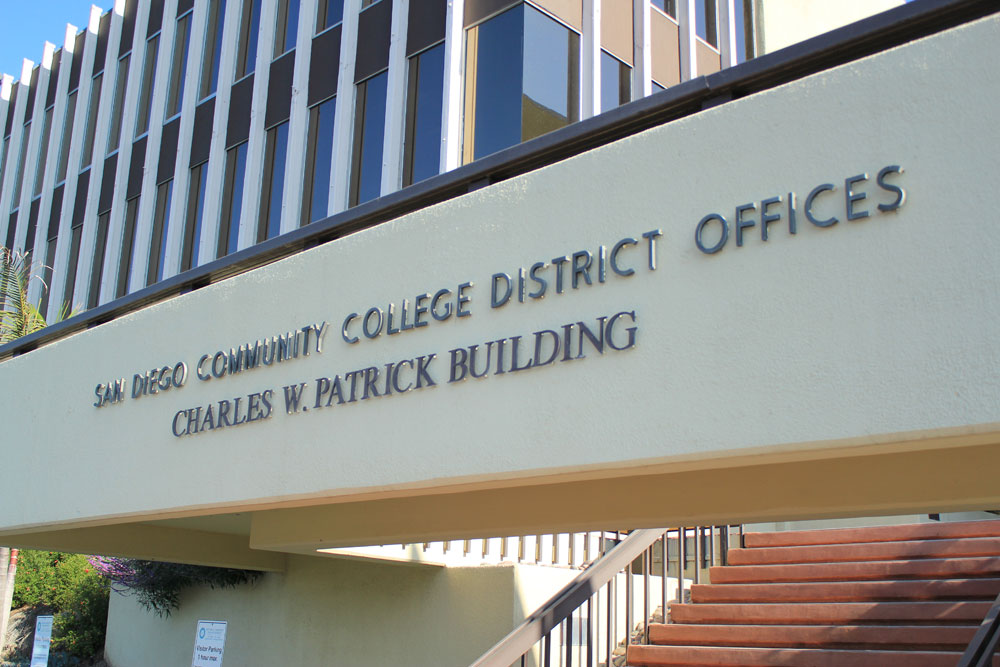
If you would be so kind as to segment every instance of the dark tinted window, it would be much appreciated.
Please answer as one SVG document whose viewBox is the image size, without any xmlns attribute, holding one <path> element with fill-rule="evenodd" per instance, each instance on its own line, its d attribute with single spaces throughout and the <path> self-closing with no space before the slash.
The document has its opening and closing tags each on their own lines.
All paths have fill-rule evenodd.
<svg viewBox="0 0 1000 667">
<path fill-rule="evenodd" d="M 410 72 L 407 107 L 404 172 L 403 184 L 407 185 L 438 174 L 440 170 L 441 129 L 444 74 L 444 44 L 442 43 L 410 59 Z"/>
<path fill-rule="evenodd" d="M 376 198 L 380 195 L 381 184 L 387 86 L 387 72 L 383 72 L 357 85 L 354 152 L 353 156 L 351 205 L 356 205 Z"/>
</svg>

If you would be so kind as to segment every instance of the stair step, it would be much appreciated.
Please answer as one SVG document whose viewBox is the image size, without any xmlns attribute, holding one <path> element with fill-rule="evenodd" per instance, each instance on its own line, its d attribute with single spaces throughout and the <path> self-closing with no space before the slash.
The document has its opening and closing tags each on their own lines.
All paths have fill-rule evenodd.
<svg viewBox="0 0 1000 667">
<path fill-rule="evenodd" d="M 784 604 L 780 603 L 718 604 L 686 604 L 670 603 L 669 616 L 672 623 L 685 624 L 773 624 L 777 625 L 848 624 L 948 624 L 978 626 L 989 610 L 991 602 L 857 602 Z"/>
<path fill-rule="evenodd" d="M 728 560 L 731 565 L 783 564 L 813 562 L 844 562 L 928 558 L 1000 556 L 1000 536 L 985 538 L 951 539 L 821 545 L 743 548 L 729 549 Z"/>
<path fill-rule="evenodd" d="M 700 667 L 736 666 L 745 667 L 770 667 L 776 665 L 790 665 L 814 667 L 937 667 L 955 667 L 962 652 L 900 651 L 870 651 L 811 649 L 728 648 L 708 647 L 678 647 L 634 645 L 628 648 L 626 664 L 634 666 L 663 667 L 673 666 Z M 1000 657 L 994 657 L 993 666 L 1000 667 Z"/>
<path fill-rule="evenodd" d="M 996 578 L 972 579 L 839 582 L 803 583 L 741 584 L 696 584 L 691 587 L 691 602 L 837 602 L 890 600 L 992 600 L 1000 591 L 1000 579 Z"/>
<path fill-rule="evenodd" d="M 1000 557 L 876 561 L 864 562 L 821 563 L 762 565 L 718 566 L 710 568 L 710 579 L 713 584 L 830 581 L 897 580 L 914 579 L 983 577 L 1000 575 Z"/>
<path fill-rule="evenodd" d="M 832 544 L 945 539 L 981 537 L 1000 537 L 1000 519 L 968 522 L 914 524 L 905 525 L 813 530 L 785 532 L 747 533 L 744 537 L 744 543 L 747 548 Z"/>
<path fill-rule="evenodd" d="M 963 651 L 978 629 L 974 626 L 892 626 L 816 625 L 783 626 L 763 625 L 704 625 L 650 624 L 650 644 L 706 646 L 786 648 L 826 648 L 868 650 L 892 650 Z"/>
</svg>

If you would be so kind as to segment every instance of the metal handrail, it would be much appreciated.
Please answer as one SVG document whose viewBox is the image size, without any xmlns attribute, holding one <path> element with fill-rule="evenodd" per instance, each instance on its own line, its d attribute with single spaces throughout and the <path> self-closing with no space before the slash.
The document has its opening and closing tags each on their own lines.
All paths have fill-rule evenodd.
<svg viewBox="0 0 1000 667">
<path fill-rule="evenodd" d="M 636 530 L 591 565 L 476 661 L 469 667 L 508 667 L 520 658 L 589 599 L 622 570 L 639 557 L 665 534 L 667 528 Z"/>
<path fill-rule="evenodd" d="M 986 667 L 992 664 L 992 659 L 997 650 L 1000 639 L 1000 596 L 999 594 L 959 661 L 958 667 Z"/>
</svg>

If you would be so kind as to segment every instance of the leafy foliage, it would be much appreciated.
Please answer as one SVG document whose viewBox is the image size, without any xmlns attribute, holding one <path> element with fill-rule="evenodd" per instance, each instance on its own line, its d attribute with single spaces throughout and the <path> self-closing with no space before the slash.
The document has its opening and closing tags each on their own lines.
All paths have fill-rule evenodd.
<svg viewBox="0 0 1000 667">
<path fill-rule="evenodd" d="M 80 658 L 88 658 L 102 654 L 105 640 L 110 586 L 108 581 L 97 572 L 86 556 L 49 551 L 20 550 L 13 600 L 15 607 L 30 606 L 50 609 L 55 613 L 52 650 Z"/>
<path fill-rule="evenodd" d="M 43 328 L 47 324 L 35 305 L 28 300 L 28 290 L 32 281 L 41 279 L 30 259 L 30 253 L 15 252 L 0 246 L 0 345 Z"/>
<path fill-rule="evenodd" d="M 212 588 L 233 588 L 241 584 L 254 582 L 260 576 L 259 572 L 244 570 L 118 558 L 93 557 L 89 560 L 97 570 L 110 581 L 111 589 L 120 594 L 134 593 L 141 605 L 160 616 L 169 616 L 172 611 L 179 608 L 179 595 L 185 588 L 206 585 Z"/>
</svg>

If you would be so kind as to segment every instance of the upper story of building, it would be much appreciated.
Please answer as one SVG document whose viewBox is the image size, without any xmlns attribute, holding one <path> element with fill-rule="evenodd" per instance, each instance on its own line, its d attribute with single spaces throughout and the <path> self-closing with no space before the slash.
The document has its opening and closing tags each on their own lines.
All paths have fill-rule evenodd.
<svg viewBox="0 0 1000 667">
<path fill-rule="evenodd" d="M 63 47 L 46 44 L 38 66 L 26 61 L 19 82 L 5 75 L 0 96 L 0 237 L 7 248 L 28 251 L 46 275 L 29 296 L 51 320 L 64 303 L 79 311 L 94 308 L 184 272 L 564 126 L 890 6 L 899 1 L 837 3 L 835 12 L 821 2 L 809 2 L 809 11 L 784 0 L 308 0 L 119 0 L 108 12 L 94 7 L 83 30 L 68 25 Z"/>
</svg>

